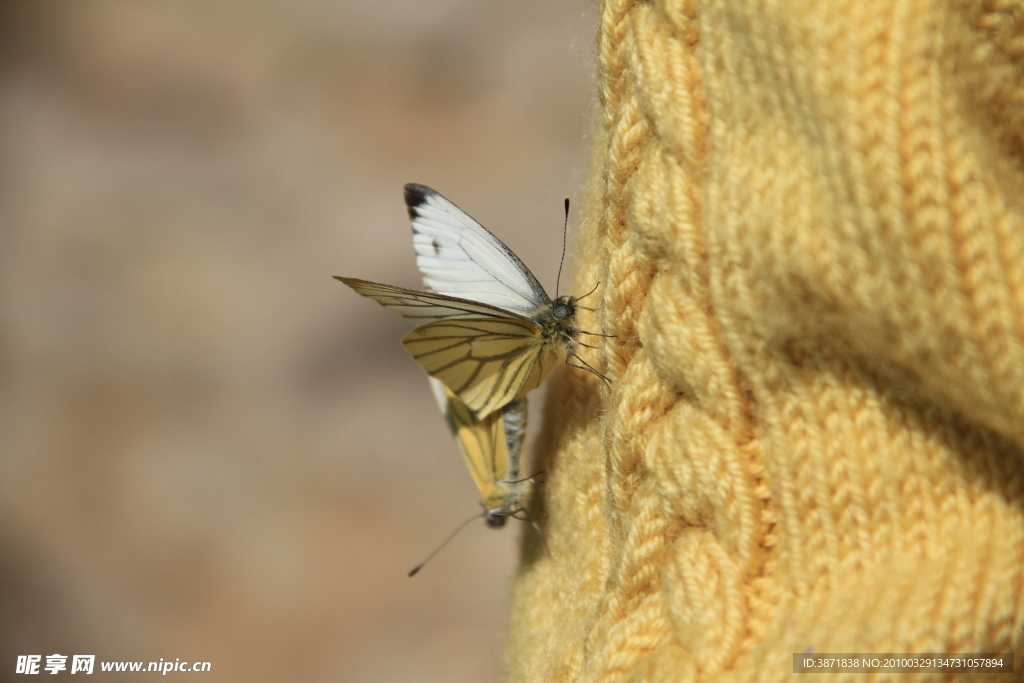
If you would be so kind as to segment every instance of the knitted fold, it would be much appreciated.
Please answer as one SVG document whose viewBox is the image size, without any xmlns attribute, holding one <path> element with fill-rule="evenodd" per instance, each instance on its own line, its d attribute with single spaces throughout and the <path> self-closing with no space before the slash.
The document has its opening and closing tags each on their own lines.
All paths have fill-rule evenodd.
<svg viewBox="0 0 1024 683">
<path fill-rule="evenodd" d="M 599 94 L 589 215 L 579 236 L 574 292 L 602 283 L 596 311 L 581 326 L 614 335 L 592 359 L 613 381 L 610 390 L 585 372 L 558 372 L 552 379 L 536 455 L 547 478 L 530 513 L 541 520 L 550 553 L 529 544 L 515 580 L 505 664 L 508 681 L 789 681 L 794 653 L 1014 652 L 1021 671 L 1024 599 L 1024 4 L 1007 0 L 699 2 L 606 0 L 598 30 Z M 972 673 L 942 680 L 983 680 Z"/>
</svg>

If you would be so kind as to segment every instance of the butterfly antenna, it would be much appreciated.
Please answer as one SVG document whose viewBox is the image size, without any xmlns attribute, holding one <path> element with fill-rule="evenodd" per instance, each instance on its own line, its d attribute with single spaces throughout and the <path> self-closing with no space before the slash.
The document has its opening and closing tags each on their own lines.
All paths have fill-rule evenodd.
<svg viewBox="0 0 1024 683">
<path fill-rule="evenodd" d="M 577 302 L 593 294 L 597 289 L 600 285 L 601 283 L 602 282 L 598 281 L 594 288 L 591 290 L 586 294 L 577 298 L 576 301 Z"/>
<path fill-rule="evenodd" d="M 475 519 L 485 516 L 486 512 L 482 512 L 474 515 L 460 524 L 450 536 L 441 544 L 422 562 L 408 572 L 408 576 L 411 577 L 415 575 L 466 526 Z"/>
<path fill-rule="evenodd" d="M 567 227 L 567 223 L 569 212 L 570 201 L 567 197 L 564 202 L 565 212 L 565 221 L 563 229 L 563 249 L 558 274 L 556 281 L 556 300 L 558 297 L 560 282 L 560 276 L 565 255 L 566 247 Z"/>
</svg>

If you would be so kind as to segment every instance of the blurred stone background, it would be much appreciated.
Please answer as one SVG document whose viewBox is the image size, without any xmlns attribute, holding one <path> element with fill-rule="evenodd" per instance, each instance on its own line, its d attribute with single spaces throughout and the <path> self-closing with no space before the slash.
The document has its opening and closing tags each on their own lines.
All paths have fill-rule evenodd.
<svg viewBox="0 0 1024 683">
<path fill-rule="evenodd" d="M 410 181 L 432 185 L 498 233 L 552 291 L 561 247 L 562 197 L 580 198 L 587 166 L 596 8 L 578 0 L 483 3 L 466 0 L 176 0 L 4 1 L 0 3 L 0 680 L 13 680 L 17 654 L 95 654 L 98 660 L 211 660 L 203 681 L 484 681 L 497 679 L 509 577 L 515 569 L 518 525 L 497 533 L 473 524 L 413 580 L 404 574 L 478 506 L 478 497 L 432 400 L 423 374 L 400 347 L 405 321 L 330 279 L 339 274 L 418 287 L 401 186 Z M 95 680 L 149 680 L 154 674 L 96 674 Z"/>
</svg>

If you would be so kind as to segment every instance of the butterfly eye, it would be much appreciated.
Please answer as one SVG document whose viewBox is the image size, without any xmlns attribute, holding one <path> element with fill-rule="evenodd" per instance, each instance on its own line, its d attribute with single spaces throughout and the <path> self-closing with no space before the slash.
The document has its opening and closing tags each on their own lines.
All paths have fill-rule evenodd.
<svg viewBox="0 0 1024 683">
<path fill-rule="evenodd" d="M 552 311 L 552 315 L 556 320 L 560 320 L 566 317 L 567 313 L 567 307 L 560 305 L 554 307 Z"/>
<path fill-rule="evenodd" d="M 503 514 L 497 514 L 493 511 L 485 511 L 485 524 L 490 528 L 495 528 L 495 529 L 504 527 L 506 522 L 507 516 Z"/>
</svg>

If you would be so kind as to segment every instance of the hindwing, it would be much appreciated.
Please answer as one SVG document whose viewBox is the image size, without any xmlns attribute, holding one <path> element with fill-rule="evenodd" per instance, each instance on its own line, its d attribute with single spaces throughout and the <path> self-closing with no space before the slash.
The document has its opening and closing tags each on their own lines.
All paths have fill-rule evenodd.
<svg viewBox="0 0 1024 683">
<path fill-rule="evenodd" d="M 509 318 L 468 318 L 450 319 L 424 325 L 413 330 L 403 338 L 402 343 L 418 363 L 432 376 L 440 380 L 479 416 L 485 416 L 537 387 L 557 360 L 557 350 L 536 325 L 527 319 Z"/>
</svg>

